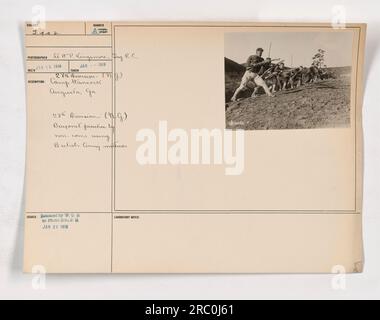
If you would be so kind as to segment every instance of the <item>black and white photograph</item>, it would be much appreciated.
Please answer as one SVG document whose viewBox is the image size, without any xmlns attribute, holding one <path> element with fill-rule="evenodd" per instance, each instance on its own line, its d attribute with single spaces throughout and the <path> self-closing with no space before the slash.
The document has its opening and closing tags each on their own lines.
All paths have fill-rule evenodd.
<svg viewBox="0 0 380 320">
<path fill-rule="evenodd" d="M 225 35 L 225 73 L 226 129 L 261 130 L 333 128 L 350 127 L 353 35 L 351 31 L 331 31 L 329 32 L 244 32 L 229 33 Z"/>
</svg>

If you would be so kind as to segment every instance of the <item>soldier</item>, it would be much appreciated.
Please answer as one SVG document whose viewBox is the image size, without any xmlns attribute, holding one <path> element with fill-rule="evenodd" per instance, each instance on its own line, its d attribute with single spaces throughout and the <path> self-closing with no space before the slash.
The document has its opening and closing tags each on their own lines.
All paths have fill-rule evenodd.
<svg viewBox="0 0 380 320">
<path fill-rule="evenodd" d="M 273 70 L 273 73 L 279 74 L 285 70 L 285 65 L 283 61 L 283 59 L 281 62 L 276 65 L 275 66 Z"/>
<path fill-rule="evenodd" d="M 266 94 L 270 97 L 274 97 L 267 85 L 261 76 L 265 71 L 271 64 L 271 60 L 269 57 L 265 60 L 261 57 L 264 51 L 262 48 L 258 48 L 255 55 L 250 56 L 247 61 L 246 71 L 243 77 L 240 85 L 235 92 L 231 100 L 232 101 L 236 101 L 237 97 L 240 92 L 245 91 L 248 87 L 250 83 L 252 83 L 259 87 L 261 87 L 265 90 Z M 256 89 L 251 97 L 255 97 Z"/>
<path fill-rule="evenodd" d="M 281 73 L 285 70 L 285 65 L 282 59 L 279 63 L 275 64 L 271 64 L 270 66 L 264 73 L 261 77 L 265 80 L 266 83 L 273 93 L 277 92 L 277 89 L 281 91 L 281 76 L 280 78 Z"/>
<path fill-rule="evenodd" d="M 293 89 L 296 87 L 300 87 L 302 83 L 302 78 L 303 66 L 300 66 L 300 67 L 293 69 L 291 75 L 289 79 L 290 88 Z"/>
</svg>

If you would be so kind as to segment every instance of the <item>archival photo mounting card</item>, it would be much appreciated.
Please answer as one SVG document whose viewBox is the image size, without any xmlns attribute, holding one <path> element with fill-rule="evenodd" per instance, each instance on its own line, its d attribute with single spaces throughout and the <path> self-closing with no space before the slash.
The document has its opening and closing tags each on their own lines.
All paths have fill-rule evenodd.
<svg viewBox="0 0 380 320">
<path fill-rule="evenodd" d="M 25 272 L 43 269 L 46 273 L 331 273 L 338 269 L 347 273 L 362 272 L 364 266 L 362 236 L 362 125 L 363 73 L 366 24 L 356 24 L 334 27 L 329 24 L 255 23 L 194 23 L 46 22 L 42 23 L 26 23 L 25 34 L 27 105 L 28 122 L 25 221 Z"/>
</svg>

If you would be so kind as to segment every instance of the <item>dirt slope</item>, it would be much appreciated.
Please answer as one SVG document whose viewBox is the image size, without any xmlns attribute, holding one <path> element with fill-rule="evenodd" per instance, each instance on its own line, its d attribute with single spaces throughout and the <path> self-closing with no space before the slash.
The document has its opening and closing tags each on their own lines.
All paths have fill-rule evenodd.
<svg viewBox="0 0 380 320">
<path fill-rule="evenodd" d="M 350 126 L 350 68 L 342 68 L 338 70 L 335 70 L 337 78 L 306 85 L 293 90 L 284 91 L 276 93 L 276 97 L 270 98 L 264 95 L 254 98 L 243 98 L 237 102 L 228 102 L 226 105 L 226 127 L 230 129 L 262 130 L 275 129 L 285 129 L 345 127 Z M 226 74 L 226 96 L 227 102 L 231 92 L 238 86 L 240 81 L 236 75 Z M 247 91 L 246 96 L 251 94 Z"/>
</svg>

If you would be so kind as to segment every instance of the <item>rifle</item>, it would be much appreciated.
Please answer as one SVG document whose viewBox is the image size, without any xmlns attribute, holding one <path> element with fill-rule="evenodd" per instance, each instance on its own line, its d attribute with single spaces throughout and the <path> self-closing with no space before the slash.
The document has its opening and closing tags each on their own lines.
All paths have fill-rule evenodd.
<svg viewBox="0 0 380 320">
<path fill-rule="evenodd" d="M 282 58 L 277 58 L 275 59 L 271 59 L 272 63 L 274 61 L 279 61 L 279 62 L 275 64 L 267 70 L 260 76 L 263 77 L 276 66 L 281 63 L 285 61 L 280 59 Z"/>
</svg>

